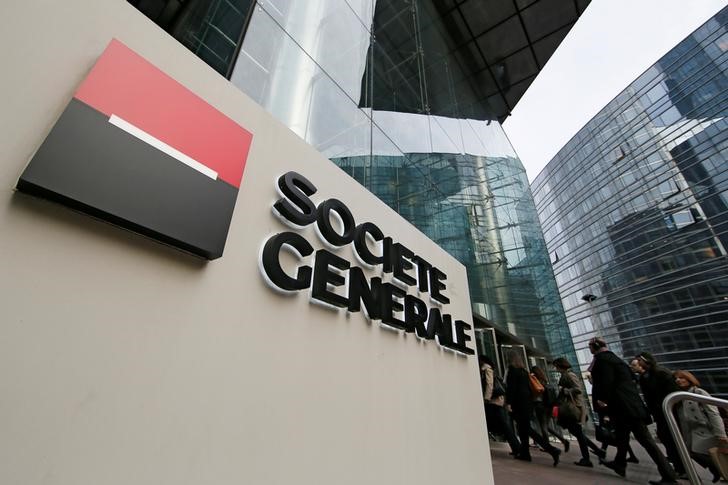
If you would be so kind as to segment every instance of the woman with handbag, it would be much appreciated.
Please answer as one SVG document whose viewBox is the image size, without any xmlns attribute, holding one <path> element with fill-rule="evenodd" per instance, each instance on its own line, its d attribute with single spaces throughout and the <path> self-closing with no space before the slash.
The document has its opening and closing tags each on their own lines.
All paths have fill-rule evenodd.
<svg viewBox="0 0 728 485">
<path fill-rule="evenodd" d="M 544 388 L 544 392 L 534 398 L 534 412 L 536 420 L 536 431 L 547 439 L 549 438 L 549 434 L 557 438 L 564 445 L 564 452 L 568 452 L 570 447 L 569 441 L 559 432 L 553 427 L 552 407 L 557 404 L 557 392 L 553 385 L 549 384 L 547 376 L 543 369 L 534 365 L 531 369 L 531 374 L 537 378 Z"/>
<path fill-rule="evenodd" d="M 558 416 L 557 421 L 559 425 L 566 429 L 577 439 L 582 457 L 579 461 L 575 462 L 576 466 L 593 467 L 589 454 L 588 443 L 583 431 L 582 425 L 587 421 L 587 408 L 584 398 L 584 392 L 580 380 L 571 369 L 571 364 L 563 356 L 553 360 L 553 366 L 562 374 L 559 381 L 558 410 Z"/>
<path fill-rule="evenodd" d="M 699 403 L 695 401 L 686 400 L 678 410 L 678 418 L 682 434 L 692 459 L 697 463 L 711 471 L 713 475 L 713 483 L 718 482 L 722 476 L 710 457 L 709 449 L 721 446 L 725 447 L 728 442 L 722 419 L 716 407 L 711 405 Z M 673 373 L 677 385 L 681 390 L 705 396 L 711 396 L 708 392 L 699 387 L 700 383 L 696 377 L 688 371 L 678 370 Z"/>
<path fill-rule="evenodd" d="M 524 362 L 519 353 L 512 351 L 508 354 L 508 362 L 509 366 L 506 378 L 506 409 L 511 412 L 517 426 L 521 448 L 515 458 L 520 460 L 531 461 L 529 445 L 529 437 L 533 439 L 538 445 L 552 456 L 554 467 L 558 465 L 561 451 L 550 444 L 548 440 L 532 429 L 530 425 L 533 409 L 532 393 L 529 375 Z"/>
</svg>

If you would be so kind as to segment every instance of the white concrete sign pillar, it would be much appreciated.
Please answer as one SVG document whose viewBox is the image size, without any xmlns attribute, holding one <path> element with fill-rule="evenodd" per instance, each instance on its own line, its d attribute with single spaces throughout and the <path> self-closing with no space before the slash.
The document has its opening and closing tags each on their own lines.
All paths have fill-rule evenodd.
<svg viewBox="0 0 728 485">
<path fill-rule="evenodd" d="M 261 269 L 261 249 L 274 234 L 294 233 L 312 247 L 308 258 L 287 249 L 277 254 L 281 270 L 290 277 L 307 265 L 315 274 L 316 256 L 322 249 L 359 269 L 369 288 L 374 277 L 425 303 L 426 308 L 452 317 L 452 342 L 472 348 L 471 311 L 464 267 L 123 0 L 36 1 L 0 3 L 1 74 L 0 81 L 0 309 L 0 483 L 15 484 L 433 484 L 493 484 L 476 357 L 448 344 L 441 334 L 426 339 L 427 319 L 412 331 L 340 305 L 333 294 L 349 300 L 349 282 L 337 286 L 335 273 L 347 279 L 350 272 L 329 266 L 317 298 L 334 305 L 311 304 L 311 286 L 285 294 L 271 290 Z M 18 178 L 69 102 L 76 89 L 113 37 L 119 40 L 254 135 L 222 258 L 209 262 L 54 203 L 14 191 Z M 276 181 L 290 171 L 306 176 L 317 188 L 310 200 L 317 207 L 330 198 L 344 202 L 357 226 L 368 221 L 443 274 L 423 272 L 448 303 L 419 288 L 417 267 L 403 269 L 418 282 L 404 285 L 379 265 L 365 265 L 354 242 L 332 246 L 315 222 L 294 229 L 274 214 L 273 205 L 283 197 Z M 333 229 L 343 235 L 345 217 L 328 214 Z M 377 256 L 384 244 L 368 233 L 366 246 Z M 405 314 L 390 305 L 393 317 L 406 322 Z M 394 291 L 394 303 L 408 300 Z"/>
</svg>

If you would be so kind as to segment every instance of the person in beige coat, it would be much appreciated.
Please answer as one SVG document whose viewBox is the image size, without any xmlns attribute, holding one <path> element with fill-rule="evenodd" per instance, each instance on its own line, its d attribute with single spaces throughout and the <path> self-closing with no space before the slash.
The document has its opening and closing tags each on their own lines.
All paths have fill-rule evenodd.
<svg viewBox="0 0 728 485">
<path fill-rule="evenodd" d="M 557 421 L 559 425 L 565 428 L 577 439 L 582 457 L 582 459 L 574 463 L 579 466 L 593 467 L 589 454 L 588 441 L 584 434 L 582 426 L 587 420 L 588 409 L 584 398 L 585 394 L 580 378 L 571 370 L 571 365 L 565 357 L 559 357 L 552 362 L 553 366 L 562 374 L 558 383 L 559 389 L 559 409 Z M 565 415 L 567 407 L 574 412 L 569 415 Z"/>
<path fill-rule="evenodd" d="M 715 447 L 725 446 L 728 441 L 723 421 L 716 407 L 694 401 L 685 400 L 678 410 L 678 419 L 683 437 L 692 459 L 697 463 L 711 471 L 713 475 L 713 483 L 721 479 L 720 473 L 710 457 L 708 449 Z M 711 396 L 708 392 L 699 387 L 701 382 L 689 371 L 679 370 L 673 373 L 676 383 L 681 390 L 705 396 Z"/>
<path fill-rule="evenodd" d="M 516 437 L 509 418 L 506 413 L 505 408 L 505 389 L 502 381 L 495 371 L 495 364 L 487 355 L 481 355 L 479 358 L 481 365 L 480 369 L 486 418 L 488 426 L 500 433 L 505 437 L 511 448 L 511 454 L 515 456 L 520 448 L 520 443 Z"/>
</svg>

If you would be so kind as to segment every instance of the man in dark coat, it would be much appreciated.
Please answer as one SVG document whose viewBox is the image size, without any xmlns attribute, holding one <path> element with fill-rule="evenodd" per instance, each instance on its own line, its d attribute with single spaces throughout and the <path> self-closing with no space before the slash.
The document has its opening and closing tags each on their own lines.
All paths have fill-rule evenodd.
<svg viewBox="0 0 728 485">
<path fill-rule="evenodd" d="M 684 474 L 685 470 L 675 443 L 669 429 L 665 415 L 662 408 L 662 404 L 666 396 L 670 393 L 680 391 L 674 379 L 671 371 L 659 365 L 651 353 L 642 351 L 636 358 L 642 370 L 639 377 L 639 384 L 648 409 L 655 421 L 657 436 L 664 446 L 668 457 L 678 474 Z"/>
<path fill-rule="evenodd" d="M 602 463 L 621 476 L 626 476 L 626 460 L 630 431 L 657 465 L 661 477 L 661 481 L 650 481 L 651 484 L 659 484 L 676 483 L 676 474 L 654 441 L 645 424 L 647 412 L 632 378 L 632 374 L 628 365 L 608 349 L 605 340 L 596 336 L 589 343 L 589 348 L 594 357 L 591 367 L 593 404 L 595 409 L 606 414 L 614 423 L 617 446 L 617 452 L 614 461 Z"/>
</svg>

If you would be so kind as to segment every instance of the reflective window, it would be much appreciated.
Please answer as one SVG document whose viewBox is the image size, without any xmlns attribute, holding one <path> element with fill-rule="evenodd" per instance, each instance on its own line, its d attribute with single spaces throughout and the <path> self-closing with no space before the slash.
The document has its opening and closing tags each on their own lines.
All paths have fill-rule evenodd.
<svg viewBox="0 0 728 485">
<path fill-rule="evenodd" d="M 728 111 L 728 53 L 721 45 L 727 34 L 728 8 L 676 46 L 598 113 L 552 160 L 532 184 L 550 250 L 560 252 L 564 244 L 579 243 L 556 265 L 558 284 L 582 367 L 592 361 L 585 344 L 595 334 L 606 336 L 614 350 L 628 358 L 643 350 L 651 351 L 665 366 L 692 370 L 710 392 L 728 397 L 728 380 L 718 376 L 728 375 L 728 206 L 724 196 L 728 188 L 728 165 L 725 158 L 728 136 L 728 124 L 723 121 Z M 586 287 L 596 298 L 592 302 L 581 299 Z M 592 329 L 582 324 L 587 317 L 596 322 Z M 575 178 L 584 173 L 592 173 L 589 180 Z"/>
<path fill-rule="evenodd" d="M 127 0 L 158 25 L 169 33 L 222 75 L 228 77 L 231 70 L 249 13 L 254 0 Z"/>
<path fill-rule="evenodd" d="M 489 99 L 498 92 L 496 73 L 487 70 L 477 44 L 454 37 L 453 24 L 465 22 L 456 9 L 443 17 L 435 2 L 399 0 L 389 2 L 324 0 L 313 3 L 301 0 L 260 0 L 254 10 L 231 81 L 465 265 L 468 272 L 473 311 L 505 331 L 513 332 L 532 346 L 554 354 L 575 356 L 525 172 L 499 123 L 493 117 Z"/>
<path fill-rule="evenodd" d="M 518 15 L 528 18 L 534 35 L 557 41 L 569 28 L 565 11 L 544 17 L 541 3 L 483 9 L 476 1 L 447 3 L 431 0 L 316 0 L 128 0 L 283 123 L 343 169 L 467 267 L 473 312 L 542 352 L 576 358 L 539 221 L 524 170 L 499 123 L 540 68 Z M 585 218 L 583 209 L 571 213 L 572 220 Z M 550 239 L 563 237 L 559 230 L 550 231 Z M 543 57 L 551 48 L 536 48 Z"/>
</svg>

